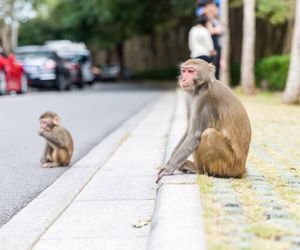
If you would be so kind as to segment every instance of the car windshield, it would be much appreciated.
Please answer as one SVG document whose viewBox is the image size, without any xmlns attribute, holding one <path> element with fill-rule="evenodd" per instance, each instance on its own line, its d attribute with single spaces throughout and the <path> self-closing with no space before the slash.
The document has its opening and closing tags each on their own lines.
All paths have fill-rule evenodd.
<svg viewBox="0 0 300 250">
<path fill-rule="evenodd" d="M 16 55 L 18 59 L 33 58 L 41 58 L 50 57 L 51 55 L 52 54 L 48 51 L 30 51 L 26 52 L 17 52 Z"/>
<path fill-rule="evenodd" d="M 79 54 L 75 54 L 69 53 L 58 52 L 58 55 L 63 58 L 73 62 L 82 62 L 86 61 L 88 57 L 84 55 Z"/>
</svg>

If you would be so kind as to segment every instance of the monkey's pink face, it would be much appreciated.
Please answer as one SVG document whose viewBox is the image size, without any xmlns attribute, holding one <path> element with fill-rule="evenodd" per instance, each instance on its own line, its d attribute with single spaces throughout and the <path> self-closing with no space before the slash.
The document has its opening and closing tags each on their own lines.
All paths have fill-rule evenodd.
<svg viewBox="0 0 300 250">
<path fill-rule="evenodd" d="M 196 67 L 191 65 L 192 66 L 187 66 L 181 67 L 181 76 L 180 81 L 179 83 L 182 88 L 186 91 L 192 91 L 194 88 L 194 83 L 197 78 L 198 78 L 198 74 L 197 69 Z"/>
<path fill-rule="evenodd" d="M 50 121 L 47 119 L 41 119 L 40 122 L 40 129 L 48 131 L 46 130 L 49 130 L 50 126 Z"/>
</svg>

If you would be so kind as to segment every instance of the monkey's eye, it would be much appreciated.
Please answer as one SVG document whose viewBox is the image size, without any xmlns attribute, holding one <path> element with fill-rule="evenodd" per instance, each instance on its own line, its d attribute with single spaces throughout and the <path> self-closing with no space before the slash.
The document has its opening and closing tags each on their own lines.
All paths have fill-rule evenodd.
<svg viewBox="0 0 300 250">
<path fill-rule="evenodd" d="M 194 73 L 196 71 L 195 68 L 191 67 L 189 68 L 188 69 L 188 73 Z"/>
</svg>

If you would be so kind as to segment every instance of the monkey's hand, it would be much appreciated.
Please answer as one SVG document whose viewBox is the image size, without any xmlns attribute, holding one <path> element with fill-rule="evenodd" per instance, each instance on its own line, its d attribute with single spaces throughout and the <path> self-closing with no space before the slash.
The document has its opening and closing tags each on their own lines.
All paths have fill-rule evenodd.
<svg viewBox="0 0 300 250">
<path fill-rule="evenodd" d="M 164 176 L 172 175 L 173 174 L 175 170 L 174 170 L 171 168 L 166 166 L 162 168 L 158 173 L 156 183 L 158 183 L 160 179 Z"/>
<path fill-rule="evenodd" d="M 41 128 L 40 128 L 38 132 L 38 133 L 41 137 L 45 131 L 45 129 Z"/>
<path fill-rule="evenodd" d="M 40 164 L 42 165 L 46 163 L 47 163 L 47 159 L 46 158 L 42 158 L 41 160 L 40 158 Z"/>
</svg>

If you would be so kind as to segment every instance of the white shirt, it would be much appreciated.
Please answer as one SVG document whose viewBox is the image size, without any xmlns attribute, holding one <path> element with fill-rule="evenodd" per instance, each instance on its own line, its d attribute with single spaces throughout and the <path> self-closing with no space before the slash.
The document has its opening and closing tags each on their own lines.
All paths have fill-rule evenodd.
<svg viewBox="0 0 300 250">
<path fill-rule="evenodd" d="M 214 49 L 212 40 L 211 35 L 208 29 L 201 25 L 197 25 L 193 27 L 192 27 L 190 31 L 189 32 L 188 45 L 189 43 L 189 49 L 191 52 L 191 58 L 195 58 L 199 56 L 211 56 L 211 53 Z"/>
</svg>

